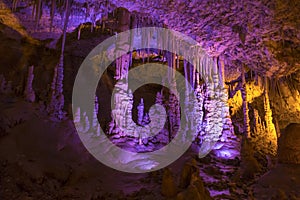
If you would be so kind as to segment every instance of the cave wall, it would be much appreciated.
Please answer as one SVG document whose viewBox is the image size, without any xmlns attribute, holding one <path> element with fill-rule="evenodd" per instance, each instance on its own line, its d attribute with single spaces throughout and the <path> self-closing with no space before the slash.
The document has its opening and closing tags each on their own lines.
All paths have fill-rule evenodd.
<svg viewBox="0 0 300 200">
<path fill-rule="evenodd" d="M 131 4 L 120 1 L 118 5 L 123 5 L 131 10 L 139 10 L 147 6 L 146 13 L 150 9 L 154 11 L 148 18 L 141 14 L 134 12 L 124 17 L 120 11 L 127 9 L 121 8 L 111 13 L 106 12 L 101 16 L 95 16 L 95 10 L 96 3 L 84 4 L 84 9 L 75 11 L 79 4 L 76 0 L 72 9 L 68 31 L 73 31 L 68 34 L 65 53 L 64 92 L 66 99 L 64 108 L 70 112 L 71 90 L 78 67 L 84 58 L 93 47 L 104 39 L 119 31 L 134 27 L 148 25 L 155 25 L 163 23 L 170 28 L 181 31 L 197 39 L 206 51 L 211 55 L 217 57 L 225 63 L 225 82 L 232 82 L 241 76 L 240 66 L 245 64 L 247 74 L 253 75 L 253 79 L 248 77 L 246 86 L 248 103 L 250 108 L 249 114 L 252 134 L 262 135 L 267 128 L 264 119 L 266 115 L 264 102 L 265 98 L 262 79 L 269 76 L 270 88 L 269 100 L 272 113 L 272 124 L 280 137 L 280 129 L 284 128 L 290 123 L 300 123 L 299 71 L 298 52 L 299 41 L 295 38 L 300 33 L 296 28 L 299 21 L 293 17 L 297 9 L 297 3 L 293 8 L 287 7 L 286 3 L 279 1 L 277 3 L 260 1 L 254 3 L 244 2 L 246 4 L 230 4 L 225 6 L 221 1 L 214 4 L 207 2 L 201 2 L 202 12 L 195 11 L 194 2 L 182 4 L 178 1 L 172 2 L 172 6 L 164 7 L 165 2 L 147 4 Z M 39 74 L 32 83 L 37 95 L 37 101 L 47 102 L 54 67 L 59 61 L 59 51 L 47 47 L 60 48 L 59 27 L 55 21 L 52 30 L 48 30 L 49 24 L 49 4 L 41 7 L 46 9 L 38 21 L 38 28 L 21 21 L 26 18 L 31 24 L 37 23 L 29 17 L 25 17 L 33 7 L 25 3 L 20 5 L 12 13 L 10 9 L 11 4 L 1 2 L 1 7 L 4 12 L 0 17 L 2 21 L 1 26 L 2 49 L 6 57 L 1 60 L 2 66 L 1 71 L 5 78 L 23 91 L 27 73 L 27 67 L 35 65 L 34 73 Z M 237 133 L 242 133 L 242 98 L 237 81 L 230 90 L 229 97 L 233 89 L 236 93 L 228 100 Z M 230 14 L 235 12 L 238 17 L 245 16 L 247 21 L 239 21 Z M 210 10 L 218 10 L 213 19 L 206 15 Z M 83 12 L 89 16 L 84 19 L 77 19 Z M 109 88 L 113 85 L 111 77 L 107 76 Z M 63 20 L 63 7 L 57 10 Z M 284 19 L 287 18 L 284 24 L 278 24 L 277 20 Z M 178 12 L 171 9 L 175 8 L 183 8 Z M 285 16 L 284 13 L 290 11 L 291 15 Z M 252 15 L 246 11 L 253 9 Z M 88 7 L 94 9 L 94 11 L 88 11 Z M 266 26 L 265 20 L 269 22 Z"/>
</svg>

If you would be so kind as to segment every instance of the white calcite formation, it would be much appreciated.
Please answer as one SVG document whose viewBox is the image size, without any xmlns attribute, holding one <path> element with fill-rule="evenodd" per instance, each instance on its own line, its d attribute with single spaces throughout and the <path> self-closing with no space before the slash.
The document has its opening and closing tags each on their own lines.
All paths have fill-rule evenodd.
<svg viewBox="0 0 300 200">
<path fill-rule="evenodd" d="M 157 92 L 156 96 L 155 105 L 156 106 L 151 107 L 150 111 L 149 112 L 151 123 L 156 126 L 151 127 L 151 132 L 157 134 L 161 131 L 163 131 L 166 119 L 164 118 L 166 118 L 165 114 L 167 114 L 160 109 L 164 109 L 163 98 L 163 96 L 162 92 Z"/>
<path fill-rule="evenodd" d="M 74 119 L 73 120 L 75 124 L 80 122 L 81 118 L 81 111 L 80 107 L 77 107 L 75 112 L 74 115 Z"/>
<path fill-rule="evenodd" d="M 144 111 L 144 102 L 142 97 L 139 104 L 137 107 L 138 113 L 138 117 L 137 122 L 139 125 L 143 125 Z"/>
<path fill-rule="evenodd" d="M 98 119 L 99 105 L 98 98 L 99 97 L 95 96 L 95 102 L 94 102 L 95 104 L 93 112 L 92 123 L 92 127 L 91 125 L 92 130 L 96 136 L 99 136 L 101 131 L 101 127 L 99 122 Z"/>
<path fill-rule="evenodd" d="M 34 102 L 35 100 L 35 93 L 32 86 L 33 81 L 34 77 L 34 66 L 30 66 L 28 69 L 27 83 L 26 84 L 24 93 L 25 97 L 26 100 L 30 102 Z"/>
<path fill-rule="evenodd" d="M 129 88 L 128 93 L 128 102 L 126 112 L 126 125 L 127 131 L 130 133 L 134 133 L 135 135 L 135 128 L 136 124 L 135 123 L 132 119 L 132 115 L 133 103 L 133 94 L 131 90 Z"/>
<path fill-rule="evenodd" d="M 179 97 L 172 93 L 169 95 L 169 99 L 167 103 L 168 107 L 168 112 L 167 110 L 169 121 L 169 130 L 171 135 L 177 134 L 176 133 L 180 125 L 180 114 Z"/>
<path fill-rule="evenodd" d="M 223 94 L 219 91 L 215 91 L 212 85 L 213 84 L 206 84 L 206 90 L 204 106 L 206 114 L 205 121 L 206 121 L 206 125 L 204 129 L 205 131 L 204 140 L 207 140 L 215 142 L 218 141 L 220 136 L 221 136 L 223 127 L 222 119 L 223 103 L 218 97 L 218 96 Z"/>
<path fill-rule="evenodd" d="M 131 135 L 135 135 L 136 137 L 135 128 L 133 128 L 137 125 L 133 122 L 132 118 L 133 96 L 131 90 L 128 90 L 128 86 L 127 82 L 119 81 L 115 86 L 116 94 L 115 92 L 114 99 L 114 106 L 115 106 L 112 110 L 112 118 L 113 118 L 109 125 L 109 129 L 108 134 L 118 134 L 122 136 L 125 136 L 126 134 Z M 143 120 L 142 118 L 141 121 Z"/>
<path fill-rule="evenodd" d="M 99 123 L 98 122 L 98 115 L 99 107 L 98 98 L 99 97 L 95 96 L 95 100 L 94 105 L 95 103 L 93 113 L 92 123 L 92 127 L 96 127 Z"/>
<path fill-rule="evenodd" d="M 197 132 L 198 133 L 200 133 L 202 129 L 202 125 L 204 113 L 204 109 L 203 105 L 204 101 L 204 96 L 203 85 L 197 85 L 195 92 L 196 98 L 195 109 L 194 108 L 195 114 L 194 112 L 195 123 L 197 124 L 195 124 Z"/>
<path fill-rule="evenodd" d="M 126 54 L 120 57 L 121 58 L 116 59 L 116 74 L 115 79 L 118 80 L 122 79 L 127 77 L 128 70 L 129 70 L 130 63 L 131 57 L 130 59 L 130 54 Z"/>
</svg>

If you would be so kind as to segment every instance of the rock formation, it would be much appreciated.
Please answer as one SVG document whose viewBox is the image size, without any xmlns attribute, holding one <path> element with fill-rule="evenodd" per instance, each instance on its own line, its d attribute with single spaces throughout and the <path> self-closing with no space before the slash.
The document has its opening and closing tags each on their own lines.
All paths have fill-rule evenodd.
<svg viewBox="0 0 300 200">
<path fill-rule="evenodd" d="M 299 131 L 300 129 L 300 125 L 298 124 L 290 124 L 290 125 L 286 127 L 279 139 L 278 147 L 279 161 L 279 162 L 283 163 L 287 163 L 300 164 L 300 151 L 299 147 L 300 137 Z"/>
<path fill-rule="evenodd" d="M 51 87 L 51 96 L 49 104 L 47 109 L 50 115 L 55 118 L 61 119 L 65 116 L 65 112 L 63 111 L 64 105 L 63 85 L 63 78 L 64 76 L 63 71 L 64 73 L 62 62 L 62 58 L 63 60 L 62 56 L 61 59 L 60 64 L 55 67 L 54 69 L 54 73 L 52 82 Z"/>
<path fill-rule="evenodd" d="M 35 93 L 32 86 L 33 81 L 34 77 L 34 72 L 33 74 L 34 66 L 30 66 L 28 70 L 27 82 L 26 85 L 24 93 L 25 97 L 26 100 L 30 102 L 34 102 L 35 100 Z"/>
<path fill-rule="evenodd" d="M 143 125 L 145 124 L 143 124 L 144 114 L 144 101 L 142 97 L 140 101 L 140 102 L 137 107 L 138 113 L 137 123 L 142 126 Z"/>
</svg>

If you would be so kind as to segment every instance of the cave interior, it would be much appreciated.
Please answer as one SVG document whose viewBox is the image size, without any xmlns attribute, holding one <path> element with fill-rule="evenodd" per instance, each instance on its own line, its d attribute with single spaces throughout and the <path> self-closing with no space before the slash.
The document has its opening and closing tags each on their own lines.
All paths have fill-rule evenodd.
<svg viewBox="0 0 300 200">
<path fill-rule="evenodd" d="M 224 199 L 300 200 L 300 0 L 151 0 L 0 0 L 0 146 L 0 199 L 7 200 L 63 199 L 148 200 L 170 199 L 181 200 Z"/>
</svg>

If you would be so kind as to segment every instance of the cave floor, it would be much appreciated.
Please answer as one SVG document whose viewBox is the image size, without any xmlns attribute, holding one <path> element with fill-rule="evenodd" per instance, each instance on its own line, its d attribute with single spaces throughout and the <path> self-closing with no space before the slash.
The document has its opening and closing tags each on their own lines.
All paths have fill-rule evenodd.
<svg viewBox="0 0 300 200">
<path fill-rule="evenodd" d="M 58 122 L 49 119 L 41 105 L 24 102 L 21 98 L 2 96 L 0 100 L 0 131 L 0 199 L 10 199 L 123 199 L 164 199 L 160 192 L 162 180 L 163 170 L 140 174 L 131 174 L 117 171 L 102 164 L 93 158 L 84 147 L 75 131 L 73 123 L 70 119 Z M 197 159 L 197 148 L 195 144 L 178 160 L 169 166 L 175 177 L 179 177 L 184 163 L 194 157 L 200 169 L 200 174 L 206 187 L 214 199 L 300 199 L 300 165 L 279 165 L 252 183 L 245 184 L 239 179 L 239 159 L 219 159 L 213 151 L 203 159 Z"/>
</svg>

